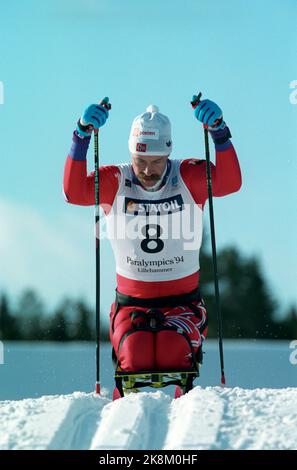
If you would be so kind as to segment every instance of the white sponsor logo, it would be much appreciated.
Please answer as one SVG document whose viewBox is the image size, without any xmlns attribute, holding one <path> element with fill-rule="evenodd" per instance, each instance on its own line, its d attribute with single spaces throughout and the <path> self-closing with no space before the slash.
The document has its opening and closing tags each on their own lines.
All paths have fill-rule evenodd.
<svg viewBox="0 0 297 470">
<path fill-rule="evenodd" d="M 290 95 L 289 99 L 291 104 L 296 105 L 297 103 L 297 80 L 292 80 L 289 87 L 293 90 Z"/>
<path fill-rule="evenodd" d="M 158 140 L 159 138 L 159 129 L 152 129 L 154 128 L 145 129 L 135 128 L 133 132 L 133 136 L 138 137 L 142 137 L 147 140 Z"/>
<path fill-rule="evenodd" d="M 3 104 L 4 104 L 4 86 L 2 81 L 0 81 L 0 105 Z"/>
<path fill-rule="evenodd" d="M 290 344 L 290 349 L 293 349 L 293 351 L 291 352 L 289 360 L 292 365 L 297 365 L 297 340 L 293 340 Z"/>
<path fill-rule="evenodd" d="M 139 212 L 166 212 L 174 210 L 180 210 L 180 206 L 179 206 L 177 201 L 175 200 L 173 201 L 168 201 L 161 203 L 155 203 L 157 204 L 151 203 L 139 203 L 138 208 Z"/>
<path fill-rule="evenodd" d="M 126 212 L 129 214 L 133 214 L 136 212 L 140 215 L 144 215 L 148 213 L 157 213 L 164 214 L 173 213 L 179 211 L 183 209 L 183 200 L 180 194 L 179 195 L 165 199 L 157 201 L 152 202 L 147 200 L 132 200 L 126 199 Z"/>
</svg>

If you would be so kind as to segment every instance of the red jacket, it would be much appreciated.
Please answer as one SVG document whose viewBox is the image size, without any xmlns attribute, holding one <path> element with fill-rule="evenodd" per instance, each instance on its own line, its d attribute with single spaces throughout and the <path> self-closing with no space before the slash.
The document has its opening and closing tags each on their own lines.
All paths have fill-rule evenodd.
<svg viewBox="0 0 297 470">
<path fill-rule="evenodd" d="M 87 174 L 86 155 L 90 139 L 80 139 L 74 133 L 73 140 L 73 145 L 65 164 L 63 188 L 67 202 L 78 205 L 94 205 L 95 201 L 94 180 L 94 172 Z M 213 196 L 220 197 L 233 193 L 239 190 L 241 186 L 241 172 L 237 156 L 233 146 L 230 141 L 224 150 L 216 149 L 215 158 L 215 165 L 211 163 L 212 188 Z M 117 275 L 118 289 L 125 294 L 140 297 L 154 297 L 174 294 L 176 295 L 191 291 L 199 284 L 199 272 L 195 274 L 179 280 L 152 283 L 127 279 Z M 208 197 L 206 174 L 206 161 L 201 159 L 184 159 L 180 167 L 181 175 L 195 202 L 203 208 Z M 111 207 L 119 185 L 120 169 L 115 165 L 100 166 L 99 172 L 100 192 L 100 204 Z"/>
</svg>

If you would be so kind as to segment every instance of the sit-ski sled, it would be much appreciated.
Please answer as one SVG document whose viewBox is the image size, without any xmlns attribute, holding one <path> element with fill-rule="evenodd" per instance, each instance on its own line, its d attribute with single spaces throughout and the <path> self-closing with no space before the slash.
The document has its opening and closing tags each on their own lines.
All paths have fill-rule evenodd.
<svg viewBox="0 0 297 470">
<path fill-rule="evenodd" d="M 191 390 L 193 387 L 193 382 L 195 378 L 199 377 L 199 364 L 201 366 L 203 355 L 201 346 L 195 354 L 189 338 L 185 332 L 178 332 L 182 335 L 187 341 L 191 353 L 192 363 L 190 367 L 185 369 L 153 370 L 138 370 L 126 371 L 121 369 L 119 362 L 114 349 L 112 351 L 112 358 L 115 370 L 115 386 L 113 394 L 113 400 L 124 397 L 130 393 L 137 392 L 144 387 L 163 388 L 169 385 L 175 385 L 174 397 L 177 398 Z M 176 328 L 169 326 L 165 327 L 162 323 L 164 319 L 163 313 L 157 307 L 151 307 L 152 301 L 150 298 L 150 308 L 146 313 L 136 310 L 131 312 L 131 317 L 134 328 L 124 334 L 120 342 L 119 348 L 121 348 L 123 341 L 129 334 L 144 331 L 176 331 Z M 180 296 L 176 299 L 163 299 L 163 303 L 166 305 L 190 304 L 193 312 L 198 308 L 192 304 L 193 299 L 196 300 L 201 297 L 198 289 L 187 295 Z M 117 293 L 117 304 L 126 305 L 124 296 Z M 138 325 L 133 324 L 136 318 L 142 319 L 142 324 Z M 136 306 L 141 305 L 140 299 L 136 299 Z M 160 305 L 161 299 L 153 299 Z M 132 303 L 129 298 L 128 306 Z M 135 299 L 133 299 L 133 306 L 135 306 Z"/>
<path fill-rule="evenodd" d="M 119 367 L 116 368 L 114 377 L 115 381 L 115 387 L 113 393 L 113 400 L 119 399 L 124 397 L 131 393 L 135 393 L 139 392 L 139 389 L 145 387 L 151 387 L 156 389 L 163 388 L 170 385 L 175 385 L 174 398 L 178 398 L 191 390 L 192 390 L 194 380 L 199 377 L 199 367 L 202 363 L 202 358 L 203 356 L 202 349 L 200 348 L 196 364 L 190 369 L 162 371 L 144 371 L 128 372 L 124 371 Z"/>
</svg>

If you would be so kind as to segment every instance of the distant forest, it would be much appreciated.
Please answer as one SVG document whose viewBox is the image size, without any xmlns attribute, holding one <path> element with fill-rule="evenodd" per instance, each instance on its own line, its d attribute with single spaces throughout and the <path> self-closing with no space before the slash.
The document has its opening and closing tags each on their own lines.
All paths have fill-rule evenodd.
<svg viewBox="0 0 297 470">
<path fill-rule="evenodd" d="M 220 283 L 221 307 L 223 322 L 223 334 L 225 338 L 241 339 L 246 338 L 269 339 L 292 339 L 297 338 L 297 310 L 295 304 L 290 307 L 281 321 L 278 314 L 280 307 L 277 301 L 277 296 L 271 291 L 267 282 L 264 277 L 259 261 L 254 257 L 243 257 L 236 248 L 231 247 L 221 250 L 218 254 L 218 267 Z M 7 295 L 3 292 L 0 297 L 0 340 L 79 341 L 93 341 L 95 337 L 95 311 L 82 300 L 64 299 L 52 313 L 48 312 L 35 290 L 25 290 L 21 295 L 17 306 L 13 309 Z M 208 338 L 217 338 L 217 322 L 215 308 L 213 281 L 212 256 L 203 250 L 200 255 L 201 277 L 201 292 L 206 304 L 209 320 L 209 327 Z M 102 340 L 108 340 L 108 325 L 102 324 Z"/>
</svg>

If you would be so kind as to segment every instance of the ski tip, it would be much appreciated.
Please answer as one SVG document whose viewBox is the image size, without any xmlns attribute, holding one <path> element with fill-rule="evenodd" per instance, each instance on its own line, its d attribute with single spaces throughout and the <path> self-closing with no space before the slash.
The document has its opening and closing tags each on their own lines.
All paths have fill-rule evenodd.
<svg viewBox="0 0 297 470">
<path fill-rule="evenodd" d="M 123 397 L 121 395 L 120 392 L 116 386 L 113 391 L 113 393 L 112 400 L 114 401 Z"/>
<path fill-rule="evenodd" d="M 195 109 L 198 105 L 200 101 L 202 94 L 203 93 L 199 92 L 198 95 L 193 95 L 191 103 L 193 109 Z"/>
<path fill-rule="evenodd" d="M 221 385 L 224 386 L 226 385 L 226 381 L 224 373 L 222 373 L 221 378 Z"/>
<path fill-rule="evenodd" d="M 98 382 L 96 382 L 95 387 L 95 392 L 96 394 L 100 394 L 100 383 Z"/>
<path fill-rule="evenodd" d="M 111 104 L 109 100 L 109 97 L 105 97 L 100 101 L 100 105 L 101 105 L 108 110 L 112 109 L 111 108 Z"/>
<path fill-rule="evenodd" d="M 177 399 L 181 397 L 181 395 L 182 397 L 184 393 L 181 387 L 177 385 L 175 388 L 174 394 L 174 398 Z"/>
</svg>

